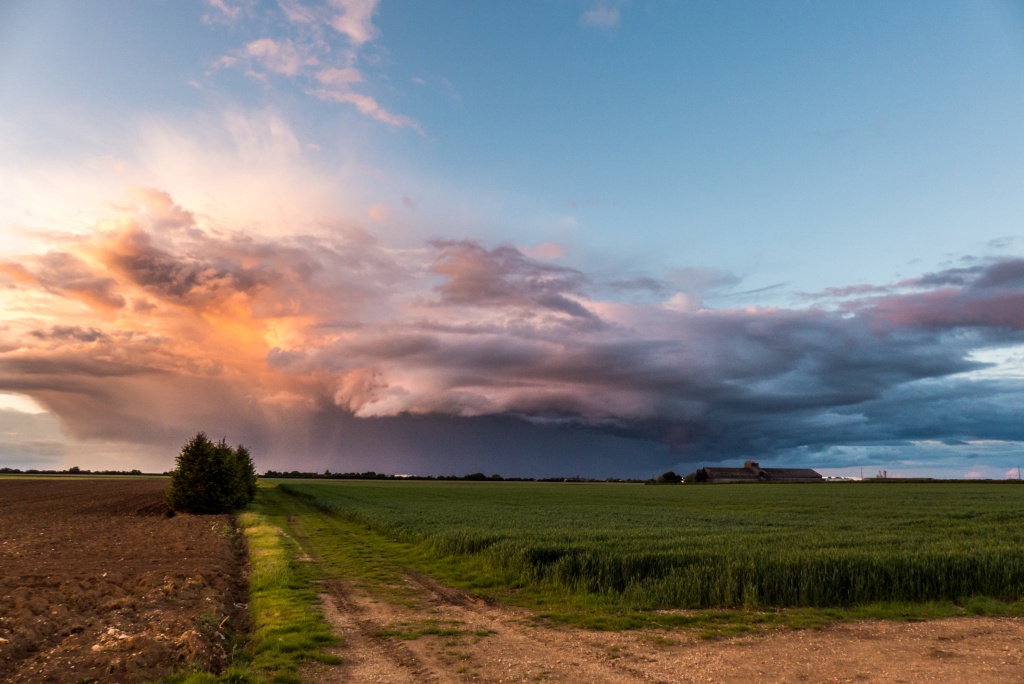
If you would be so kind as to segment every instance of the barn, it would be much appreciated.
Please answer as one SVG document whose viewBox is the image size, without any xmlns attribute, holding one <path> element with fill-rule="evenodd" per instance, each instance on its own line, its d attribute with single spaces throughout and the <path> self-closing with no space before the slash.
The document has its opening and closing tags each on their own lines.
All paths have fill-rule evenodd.
<svg viewBox="0 0 1024 684">
<path fill-rule="evenodd" d="M 686 476 L 683 481 L 690 483 L 698 482 L 719 483 L 770 482 L 824 482 L 823 477 L 813 469 L 799 468 L 761 468 L 758 462 L 747 460 L 742 468 L 716 467 L 707 467 L 701 468 Z"/>
</svg>

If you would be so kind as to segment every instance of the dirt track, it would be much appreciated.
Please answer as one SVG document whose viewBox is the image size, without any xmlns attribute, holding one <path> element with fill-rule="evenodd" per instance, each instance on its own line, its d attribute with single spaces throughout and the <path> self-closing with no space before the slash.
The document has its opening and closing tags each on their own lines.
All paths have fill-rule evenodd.
<svg viewBox="0 0 1024 684">
<path fill-rule="evenodd" d="M 650 630 L 620 633 L 539 626 L 528 621 L 524 612 L 487 603 L 422 576 L 410 575 L 407 580 L 419 593 L 419 605 L 408 607 L 374 601 L 358 590 L 341 582 L 330 582 L 321 598 L 325 612 L 346 644 L 335 651 L 346 663 L 338 668 L 317 667 L 307 673 L 313 682 L 407 683 L 492 682 L 558 682 L 618 684 L 645 682 L 938 682 L 1024 683 L 1024 621 L 1017 619 L 968 618 L 916 623 L 874 622 L 838 625 L 822 630 L 785 631 L 707 642 L 691 633 Z M 383 633 L 423 631 L 424 619 L 441 634 L 426 634 L 403 640 Z"/>
<path fill-rule="evenodd" d="M 228 640 L 223 637 L 243 613 L 235 604 L 245 600 L 240 580 L 242 559 L 226 534 L 227 516 L 167 516 L 162 494 L 168 482 L 162 479 L 40 479 L 0 478 L 0 681 L 11 683 L 143 682 L 156 679 L 188 661 L 215 668 L 225 659 Z"/>
</svg>

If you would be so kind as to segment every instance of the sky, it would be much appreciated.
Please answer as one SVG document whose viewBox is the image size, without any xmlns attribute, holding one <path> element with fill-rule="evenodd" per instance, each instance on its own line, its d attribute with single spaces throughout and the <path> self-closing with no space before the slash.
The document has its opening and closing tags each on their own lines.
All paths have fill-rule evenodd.
<svg viewBox="0 0 1024 684">
<path fill-rule="evenodd" d="M 753 459 L 765 466 L 806 466 L 831 475 L 1018 477 L 1024 451 L 1024 6 L 1010 2 L 693 2 L 661 0 L 524 0 L 513 2 L 378 0 L 6 0 L 0 14 L 0 467 L 167 470 L 185 441 L 198 431 L 250 447 L 258 468 L 432 474 L 498 473 L 508 476 L 638 477 Z"/>
</svg>

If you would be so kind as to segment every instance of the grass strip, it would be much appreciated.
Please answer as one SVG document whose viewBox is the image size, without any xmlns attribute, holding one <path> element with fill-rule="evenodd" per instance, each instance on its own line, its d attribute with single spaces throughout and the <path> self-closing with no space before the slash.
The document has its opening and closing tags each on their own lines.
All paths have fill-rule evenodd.
<svg viewBox="0 0 1024 684">
<path fill-rule="evenodd" d="M 886 620 L 912 622 L 975 615 L 1006 617 L 1024 617 L 1024 603 L 1003 601 L 986 597 L 975 597 L 960 603 L 949 601 L 934 601 L 922 603 L 902 602 L 882 602 L 861 606 L 833 608 L 787 608 L 754 610 L 738 609 L 710 609 L 679 611 L 635 611 L 584 605 L 570 600 L 555 609 L 537 612 L 535 620 L 555 625 L 568 625 L 602 631 L 617 631 L 648 628 L 697 630 L 702 638 L 715 639 L 778 628 L 801 629 L 820 629 L 838 622 L 853 622 L 869 620 Z"/>
<path fill-rule="evenodd" d="M 324 653 L 323 649 L 338 642 L 318 606 L 317 591 L 313 588 L 314 571 L 310 564 L 299 561 L 297 544 L 266 516 L 256 511 L 240 515 L 240 522 L 249 544 L 252 573 L 250 580 L 250 614 L 254 627 L 251 670 L 273 682 L 301 682 L 296 672 L 302 663 L 311 660 L 328 663 L 340 662 L 339 658 Z"/>
<path fill-rule="evenodd" d="M 250 511 L 238 515 L 239 526 L 247 541 L 251 569 L 249 610 L 252 633 L 246 645 L 236 653 L 234 666 L 219 675 L 205 673 L 180 673 L 167 678 L 165 684 L 300 684 L 299 668 L 305 663 L 313 661 L 329 664 L 340 664 L 340 658 L 324 652 L 324 648 L 339 643 L 319 608 L 317 592 L 314 587 L 315 569 L 299 559 L 300 549 L 296 542 L 283 531 L 286 517 L 274 514 L 273 504 L 268 508 L 267 491 L 261 488 Z"/>
<path fill-rule="evenodd" d="M 458 626 L 463 623 L 456 621 L 442 621 L 431 619 L 426 619 L 417 623 L 409 622 L 404 622 L 377 630 L 373 636 L 380 638 L 395 638 L 401 640 L 415 640 L 425 636 L 461 637 L 466 636 L 476 637 L 477 639 L 489 636 L 496 633 L 492 630 L 475 630 L 463 629 Z"/>
</svg>

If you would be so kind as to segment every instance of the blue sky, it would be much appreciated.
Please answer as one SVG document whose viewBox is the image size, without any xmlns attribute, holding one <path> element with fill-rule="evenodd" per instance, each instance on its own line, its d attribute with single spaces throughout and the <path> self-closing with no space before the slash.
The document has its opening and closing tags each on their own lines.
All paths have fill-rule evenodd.
<svg viewBox="0 0 1024 684">
<path fill-rule="evenodd" d="M 5 309 L 0 369 L 5 440 L 0 459 L 15 464 L 123 463 L 132 453 L 159 468 L 196 428 L 252 443 L 267 468 L 281 465 L 292 424 L 322 426 L 306 447 L 306 467 L 445 472 L 447 468 L 530 474 L 634 475 L 752 456 L 849 472 L 886 466 L 893 472 L 1002 476 L 1021 460 L 1021 323 L 1018 275 L 1024 205 L 1024 11 L 1017 3 L 601 2 L 428 3 L 393 0 L 212 0 L 205 2 L 7 2 L 0 13 L 0 213 Z M 188 391 L 222 395 L 219 424 L 189 409 Z M 370 456 L 349 446 L 359 439 L 393 446 Z M 481 448 L 487 430 L 503 435 L 500 449 Z M 137 414 L 160 396 L 172 405 Z"/>
</svg>

